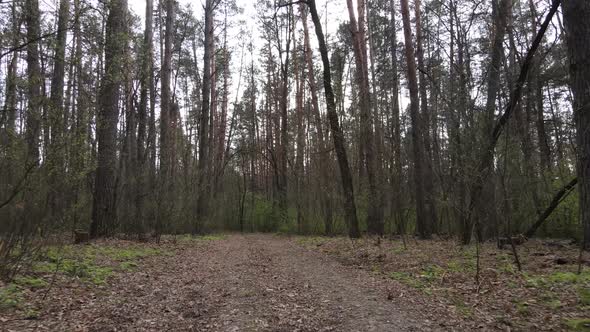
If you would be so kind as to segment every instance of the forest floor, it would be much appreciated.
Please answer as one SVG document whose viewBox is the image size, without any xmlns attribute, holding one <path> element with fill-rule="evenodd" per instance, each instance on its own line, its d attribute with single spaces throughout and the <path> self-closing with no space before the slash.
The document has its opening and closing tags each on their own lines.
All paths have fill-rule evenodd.
<svg viewBox="0 0 590 332">
<path fill-rule="evenodd" d="M 513 266 L 509 251 L 500 251 L 487 245 L 481 248 L 479 285 L 475 283 L 474 248 L 461 248 L 449 241 L 411 241 L 405 250 L 400 241 L 365 239 L 353 241 L 345 238 L 295 237 L 256 234 L 246 235 L 233 234 L 198 237 L 166 237 L 159 245 L 120 240 L 107 240 L 85 245 L 73 245 L 50 248 L 29 271 L 16 278 L 11 284 L 0 284 L 0 331 L 349 331 L 502 330 L 586 330 L 590 321 L 590 273 L 575 274 L 576 249 L 556 242 L 550 246 L 533 240 L 519 249 L 524 272 L 518 272 Z"/>
</svg>

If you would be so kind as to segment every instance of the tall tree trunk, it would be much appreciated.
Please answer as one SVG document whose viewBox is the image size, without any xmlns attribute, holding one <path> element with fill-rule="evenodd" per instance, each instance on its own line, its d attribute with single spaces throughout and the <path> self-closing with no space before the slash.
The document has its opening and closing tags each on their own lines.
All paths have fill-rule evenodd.
<svg viewBox="0 0 590 332">
<path fill-rule="evenodd" d="M 424 195 L 424 182 L 423 173 L 424 161 L 422 136 L 420 123 L 418 82 L 416 70 L 416 64 L 412 36 L 408 0 L 401 0 L 401 8 L 404 32 L 405 46 L 405 53 L 407 69 L 407 76 L 410 93 L 410 113 L 412 128 L 412 146 L 414 169 L 414 179 L 416 207 L 416 223 L 417 231 L 421 238 L 430 238 L 431 234 L 431 230 L 428 219 L 429 218 Z"/>
<path fill-rule="evenodd" d="M 50 190 L 48 194 L 50 213 L 54 216 L 60 213 L 61 205 L 64 199 L 62 191 L 63 187 L 60 182 L 64 175 L 65 171 L 65 146 L 64 107 L 63 103 L 65 68 L 65 58 L 67 27 L 69 11 L 69 0 L 61 0 L 60 2 L 57 25 L 57 33 L 54 52 L 54 64 L 51 82 L 49 116 L 51 131 L 51 141 L 48 154 L 48 166 L 49 186 Z"/>
<path fill-rule="evenodd" d="M 419 85 L 420 107 L 420 114 L 419 121 L 423 147 L 423 160 L 424 164 L 423 171 L 424 197 L 426 212 L 426 226 L 430 232 L 435 231 L 437 223 L 436 199 L 434 188 L 434 177 L 432 163 L 432 151 L 430 130 L 431 118 L 429 113 L 428 104 L 427 85 L 425 72 L 426 68 L 424 62 L 424 54 L 422 36 L 421 9 L 420 0 L 414 0 L 415 12 L 416 38 L 416 51 L 417 63 L 419 70 Z"/>
<path fill-rule="evenodd" d="M 196 219 L 195 232 L 200 232 L 199 226 L 204 222 L 207 217 L 207 213 L 210 182 L 208 178 L 209 162 L 209 117 L 211 94 L 211 63 L 214 34 L 213 17 L 216 4 L 216 0 L 206 0 L 205 5 L 204 52 L 203 62 L 204 64 L 203 70 L 202 91 L 202 102 L 199 129 L 200 127 L 199 140 L 199 156 L 198 165 L 199 179 L 198 183 L 199 187 L 197 201 L 197 214 Z"/>
<path fill-rule="evenodd" d="M 223 74 L 223 82 L 221 106 L 221 110 L 218 121 L 216 146 L 215 167 L 216 171 L 215 176 L 215 188 L 214 192 L 218 192 L 221 191 L 221 183 L 220 179 L 224 172 L 224 164 L 226 137 L 229 90 L 229 62 L 230 52 L 228 52 L 227 37 L 227 31 L 228 27 L 227 18 L 228 15 L 226 7 L 224 10 L 224 25 L 223 48 Z"/>
<path fill-rule="evenodd" d="M 322 125 L 315 74 L 313 63 L 313 56 L 310 43 L 309 32 L 307 21 L 307 10 L 302 4 L 300 8 L 303 23 L 304 39 L 305 59 L 307 67 L 307 78 L 311 94 L 311 102 L 313 117 L 318 143 L 318 150 L 319 154 L 318 161 L 320 174 L 320 186 L 322 199 L 324 210 L 324 230 L 326 235 L 331 235 L 332 231 L 333 216 L 332 207 L 332 203 L 330 195 L 331 190 L 329 181 L 330 177 L 328 148 L 326 140 L 324 136 L 324 130 Z"/>
<path fill-rule="evenodd" d="M 484 122 L 483 129 L 483 146 L 487 147 L 489 138 L 492 133 L 495 120 L 496 104 L 497 97 L 500 87 L 500 77 L 502 61 L 504 54 L 503 44 L 507 26 L 507 19 L 510 14 L 512 4 L 512 0 L 501 0 L 499 2 L 495 0 L 491 3 L 494 7 L 492 11 L 493 29 L 491 34 L 492 38 L 490 53 L 490 60 L 488 68 L 487 81 L 487 91 Z M 492 179 L 486 179 L 486 190 L 484 194 L 487 195 L 485 201 L 480 199 L 480 205 L 478 209 L 479 214 L 478 218 L 483 220 L 496 215 L 488 209 L 495 209 L 494 187 L 494 183 Z M 462 240 L 464 244 L 471 235 L 472 224 L 470 224 L 463 229 Z M 489 222 L 479 224 L 489 224 L 496 227 L 496 223 L 493 219 Z"/>
<path fill-rule="evenodd" d="M 4 109 L 0 118 L 0 126 L 3 127 L 0 131 L 0 146 L 7 145 L 15 133 L 15 129 L 17 110 L 17 66 L 19 55 L 19 51 L 15 50 L 9 63 L 8 66 L 6 81 L 6 87 Z M 12 47 L 16 49 L 20 43 L 20 28 L 22 19 L 21 15 L 17 15 L 17 3 L 13 2 L 11 7 L 12 17 L 11 16 L 12 23 Z"/>
<path fill-rule="evenodd" d="M 107 4 L 109 11 L 106 25 L 105 48 L 105 71 L 102 79 L 98 102 L 99 103 L 96 128 L 98 144 L 98 151 L 92 215 L 92 222 L 90 228 L 91 237 L 105 236 L 113 233 L 116 222 L 116 177 L 117 159 L 116 146 L 118 115 L 118 107 L 123 69 L 123 55 L 125 51 L 126 40 L 127 0 L 110 0 Z"/>
<path fill-rule="evenodd" d="M 537 139 L 539 146 L 539 157 L 541 169 L 541 177 L 548 175 L 547 172 L 551 170 L 551 154 L 549 144 L 549 140 L 546 132 L 544 118 L 544 102 L 543 87 L 544 83 L 541 78 L 542 70 L 541 63 L 542 59 L 537 56 L 535 63 L 533 72 L 531 76 L 531 95 L 536 111 L 536 117 L 535 121 L 536 125 Z M 538 28 L 537 19 L 538 14 L 534 0 L 528 0 L 531 18 L 531 25 L 532 37 L 533 39 Z"/>
<path fill-rule="evenodd" d="M 165 23 L 164 48 L 161 79 L 161 95 L 160 134 L 161 149 L 160 156 L 160 178 L 162 185 L 160 189 L 163 197 L 161 199 L 161 210 L 157 219 L 156 230 L 158 234 L 162 231 L 162 223 L 170 217 L 172 202 L 174 198 L 172 197 L 174 158 L 174 128 L 173 124 L 175 116 L 174 103 L 172 96 L 170 82 L 171 84 L 173 41 L 175 34 L 174 27 L 175 15 L 174 0 L 166 0 L 165 5 L 166 18 Z"/>
<path fill-rule="evenodd" d="M 148 109 L 148 100 L 155 97 L 151 95 L 153 80 L 153 0 L 146 0 L 146 12 L 144 37 L 141 56 L 140 91 L 140 98 L 138 111 L 137 150 L 137 184 L 135 200 L 135 206 L 136 210 L 135 215 L 136 219 L 135 222 L 138 234 L 142 234 L 145 230 L 144 219 L 144 197 L 147 192 L 146 169 L 147 164 L 146 141 L 147 122 L 149 114 Z"/>
<path fill-rule="evenodd" d="M 298 50 L 296 42 L 295 29 L 293 29 L 293 39 L 294 43 L 293 50 L 293 61 L 295 81 L 296 121 L 296 151 L 295 166 L 296 188 L 297 222 L 298 232 L 303 233 L 303 199 L 305 195 L 303 194 L 304 176 L 304 170 L 305 138 L 305 133 L 304 120 L 305 116 L 303 107 L 303 92 L 305 79 L 303 78 L 305 70 L 299 69 L 305 67 L 300 65 L 299 58 L 297 52 Z"/>
<path fill-rule="evenodd" d="M 349 235 L 352 239 L 360 237 L 360 233 L 356 211 L 352 178 L 351 172 L 345 147 L 344 136 L 340 127 L 331 80 L 331 72 L 330 65 L 326 43 L 316 6 L 315 0 L 308 0 L 307 3 L 310 9 L 310 13 L 314 24 L 323 66 L 323 77 L 325 94 L 327 106 L 327 112 L 341 175 L 341 182 L 345 200 L 344 201 L 345 219 L 349 229 Z"/>
<path fill-rule="evenodd" d="M 390 49 L 391 53 L 392 69 L 393 80 L 392 85 L 392 98 L 391 127 L 390 132 L 392 136 L 392 176 L 391 183 L 393 187 L 392 206 L 392 213 L 395 217 L 397 226 L 400 233 L 404 233 L 405 230 L 402 211 L 404 206 L 403 202 L 402 187 L 402 168 L 401 145 L 401 132 L 400 117 L 398 68 L 397 49 L 397 36 L 395 8 L 394 0 L 391 0 L 390 4 L 391 16 L 390 22 L 391 28 L 391 42 Z"/>
<path fill-rule="evenodd" d="M 292 22 L 292 7 L 289 6 L 288 22 L 286 28 L 286 47 L 284 51 L 285 57 L 284 61 L 280 50 L 279 49 L 281 87 L 280 88 L 279 110 L 280 122 L 280 140 L 278 161 L 280 166 L 279 167 L 278 186 L 280 217 L 283 223 L 288 223 L 288 152 L 290 144 L 289 141 L 288 124 L 289 82 L 290 49 Z"/>
<path fill-rule="evenodd" d="M 578 186 L 579 190 L 580 217 L 583 229 L 584 239 L 583 245 L 584 249 L 590 249 L 590 129 L 590 19 L 590 2 L 583 0 L 563 0 L 563 13 L 566 32 L 566 41 L 568 46 L 569 68 L 571 83 L 571 88 L 574 96 L 573 109 L 577 133 L 577 170 L 579 182 Z"/>
<path fill-rule="evenodd" d="M 74 79 L 75 81 L 74 88 L 76 101 L 75 106 L 72 110 L 72 116 L 75 117 L 74 124 L 73 142 L 72 153 L 70 154 L 71 164 L 71 174 L 75 174 L 76 180 L 73 185 L 74 191 L 74 205 L 78 206 L 80 199 L 80 193 L 84 191 L 84 185 L 86 181 L 87 172 L 85 171 L 87 162 L 88 150 L 90 146 L 88 143 L 88 126 L 89 121 L 88 102 L 85 85 L 85 72 L 82 57 L 82 46 L 81 25 L 80 20 L 76 20 L 73 29 L 73 36 L 75 43 L 74 59 L 75 73 Z M 81 7 L 80 0 L 74 0 L 74 11 L 79 18 L 81 11 Z M 74 211 L 73 224 L 73 230 L 77 227 L 79 218 L 78 209 Z"/>
<path fill-rule="evenodd" d="M 367 50 L 365 38 L 365 0 L 358 0 L 357 4 L 358 18 L 358 24 L 355 15 L 352 0 L 347 0 L 347 4 L 353 41 L 353 48 L 355 56 L 356 72 L 357 83 L 359 87 L 361 134 L 361 142 L 365 165 L 369 184 L 368 197 L 369 204 L 367 214 L 368 233 L 382 235 L 384 231 L 382 197 L 379 184 L 377 163 L 375 151 L 374 135 L 372 125 L 370 92 L 368 71 Z"/>
<path fill-rule="evenodd" d="M 40 17 L 38 0 L 26 0 L 24 9 L 25 21 L 27 29 L 27 54 L 26 58 L 27 66 L 28 92 L 28 102 L 26 118 L 26 132 L 25 136 L 27 147 L 27 163 L 35 163 L 39 161 L 39 140 L 42 104 L 42 92 L 43 78 L 41 73 L 39 51 L 40 21 Z"/>
</svg>

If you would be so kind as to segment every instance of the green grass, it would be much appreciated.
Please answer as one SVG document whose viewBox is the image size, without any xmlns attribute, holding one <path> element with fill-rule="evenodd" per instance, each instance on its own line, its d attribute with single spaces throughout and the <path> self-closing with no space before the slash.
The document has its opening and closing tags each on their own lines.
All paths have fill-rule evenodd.
<svg viewBox="0 0 590 332">
<path fill-rule="evenodd" d="M 299 244 L 306 246 L 319 246 L 325 243 L 328 240 L 324 237 L 318 236 L 308 236 L 304 237 L 301 237 L 296 240 Z"/>
<path fill-rule="evenodd" d="M 27 308 L 24 312 L 24 316 L 23 314 L 24 319 L 30 320 L 39 318 L 40 313 L 36 310 L 31 308 Z"/>
<path fill-rule="evenodd" d="M 222 240 L 226 238 L 226 235 L 220 234 L 209 234 L 211 235 L 206 235 L 199 237 L 200 240 L 207 241 L 215 241 Z"/>
<path fill-rule="evenodd" d="M 58 272 L 74 278 L 78 278 L 84 281 L 90 282 L 98 285 L 105 284 L 107 280 L 113 273 L 113 268 L 95 264 L 94 261 L 88 260 L 81 260 L 64 258 L 59 262 L 41 262 L 34 265 L 33 270 L 34 272 L 45 273 L 49 273 Z"/>
<path fill-rule="evenodd" d="M 405 252 L 406 251 L 408 251 L 402 246 L 398 247 L 395 247 L 391 248 L 391 252 L 394 254 L 401 254 Z"/>
<path fill-rule="evenodd" d="M 184 234 L 177 237 L 177 241 L 180 243 L 200 242 L 217 241 L 222 240 L 226 238 L 226 235 L 222 234 L 211 234 L 199 236 L 195 236 L 188 234 Z"/>
<path fill-rule="evenodd" d="M 135 270 L 138 266 L 138 264 L 134 262 L 130 262 L 128 261 L 126 262 L 122 262 L 119 266 L 120 269 L 124 271 L 130 272 Z"/>
<path fill-rule="evenodd" d="M 530 314 L 529 305 L 527 302 L 521 301 L 516 303 L 516 307 L 517 311 L 520 315 L 527 316 Z"/>
<path fill-rule="evenodd" d="M 579 304 L 583 306 L 590 306 L 590 288 L 586 287 L 580 287 L 578 290 Z"/>
<path fill-rule="evenodd" d="M 14 284 L 8 284 L 7 286 L 0 288 L 0 309 L 5 309 L 17 307 L 23 299 L 22 293 L 22 289 L 18 285 Z"/>
<path fill-rule="evenodd" d="M 565 321 L 566 326 L 567 325 L 570 330 L 575 331 L 590 332 L 590 319 L 586 318 L 581 318 L 583 319 L 569 319 Z"/>
<path fill-rule="evenodd" d="M 556 272 L 552 274 L 548 275 L 539 275 L 533 276 L 523 273 L 528 287 L 541 288 L 549 288 L 555 285 L 563 284 L 574 285 L 580 285 L 587 288 L 590 281 L 590 272 L 584 271 L 580 274 L 569 272 Z"/>
<path fill-rule="evenodd" d="M 103 247 L 95 246 L 96 253 L 118 261 L 132 261 L 151 256 L 163 255 L 167 255 L 168 253 L 160 249 L 145 247 L 131 247 L 127 248 L 107 247 Z"/>
<path fill-rule="evenodd" d="M 47 283 L 44 279 L 31 276 L 18 276 L 14 278 L 13 282 L 18 285 L 25 287 L 32 288 L 43 288 L 47 286 L 48 286 L 48 281 Z"/>
<path fill-rule="evenodd" d="M 167 251 L 156 248 L 138 246 L 124 247 L 118 247 L 94 245 L 79 247 L 70 246 L 56 247 L 49 247 L 44 255 L 40 256 L 38 260 L 33 266 L 33 272 L 44 273 L 52 273 L 57 272 L 98 285 L 105 284 L 115 271 L 131 271 L 138 266 L 138 261 L 146 257 L 160 255 L 172 255 L 172 253 Z M 105 258 L 120 263 L 110 267 L 104 260 Z"/>
<path fill-rule="evenodd" d="M 389 275 L 390 278 L 417 289 L 422 289 L 426 286 L 420 280 L 411 274 L 406 272 L 401 272 L 397 271 L 395 272 L 391 272 Z"/>
<path fill-rule="evenodd" d="M 454 299 L 453 302 L 458 312 L 462 315 L 467 318 L 471 318 L 473 315 L 473 309 L 460 299 Z"/>
<path fill-rule="evenodd" d="M 440 280 L 440 279 L 445 272 L 445 269 L 435 264 L 430 264 L 423 268 L 421 273 L 420 276 L 421 277 L 429 283 L 435 282 L 436 280 Z"/>
</svg>

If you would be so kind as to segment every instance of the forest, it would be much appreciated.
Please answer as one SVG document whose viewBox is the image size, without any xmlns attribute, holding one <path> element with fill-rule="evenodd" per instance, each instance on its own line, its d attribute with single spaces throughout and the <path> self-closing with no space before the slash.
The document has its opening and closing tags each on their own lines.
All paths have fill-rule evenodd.
<svg viewBox="0 0 590 332">
<path fill-rule="evenodd" d="M 590 330 L 590 151 L 590 2 L 581 0 L 144 0 L 0 0 L 0 330 L 73 330 L 320 331 L 469 330 L 481 327 L 504 330 Z M 345 299 L 336 313 L 334 293 Z M 135 317 L 139 308 L 154 320 Z M 175 314 L 183 322 L 174 328 Z"/>
</svg>

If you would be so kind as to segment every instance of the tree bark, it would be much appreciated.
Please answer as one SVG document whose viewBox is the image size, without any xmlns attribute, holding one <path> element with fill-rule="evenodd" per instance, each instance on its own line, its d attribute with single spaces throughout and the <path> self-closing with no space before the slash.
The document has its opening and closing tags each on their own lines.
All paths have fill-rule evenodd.
<svg viewBox="0 0 590 332">
<path fill-rule="evenodd" d="M 315 0 L 309 0 L 307 1 L 315 28 L 315 32 L 318 40 L 319 48 L 323 66 L 323 77 L 325 94 L 327 106 L 327 112 L 341 175 L 341 181 L 344 197 L 344 203 L 345 217 L 349 230 L 349 236 L 352 238 L 359 238 L 360 234 L 354 198 L 354 192 L 351 172 L 345 147 L 344 136 L 340 127 L 331 80 L 331 70 L 325 38 L 323 33 L 319 16 L 316 7 Z"/>
<path fill-rule="evenodd" d="M 435 191 L 434 190 L 434 177 L 432 163 L 432 151 L 430 129 L 431 118 L 429 112 L 428 105 L 427 84 L 425 72 L 426 68 L 424 62 L 424 54 L 422 36 L 421 9 L 421 0 L 414 0 L 415 12 L 416 38 L 416 53 L 417 63 L 419 70 L 419 85 L 420 107 L 419 125 L 422 139 L 423 160 L 424 164 L 423 171 L 424 197 L 426 212 L 426 226 L 430 232 L 435 231 L 438 219 L 437 216 Z"/>
<path fill-rule="evenodd" d="M 410 93 L 410 113 L 412 128 L 412 147 L 414 167 L 414 186 L 416 205 L 416 223 L 417 231 L 421 238 L 431 238 L 431 230 L 428 219 L 429 218 L 424 195 L 424 180 L 423 176 L 424 172 L 423 168 L 424 166 L 423 143 L 420 123 L 418 82 L 416 68 L 415 54 L 413 44 L 410 20 L 410 14 L 408 0 L 401 0 L 401 8 L 404 32 L 405 46 L 405 52 L 407 71 L 407 76 Z"/>
<path fill-rule="evenodd" d="M 311 103 L 318 144 L 317 142 L 319 153 L 318 161 L 320 172 L 320 186 L 325 216 L 324 217 L 324 231 L 326 235 L 331 235 L 333 218 L 332 208 L 332 204 L 330 196 L 330 185 L 329 181 L 330 177 L 328 148 L 324 133 L 320 111 L 315 74 L 313 63 L 313 58 L 309 35 L 309 31 L 307 21 L 307 9 L 302 5 L 300 9 L 302 15 L 304 38 L 305 59 L 307 67 L 307 78 L 311 94 Z"/>
<path fill-rule="evenodd" d="M 574 119 L 577 131 L 576 139 L 577 147 L 577 165 L 580 212 L 580 217 L 584 236 L 583 245 L 584 249 L 590 249 L 590 19 L 590 2 L 583 0 L 563 0 L 563 14 L 566 31 L 566 40 L 568 49 L 570 80 L 571 87 L 574 98 L 573 107 Z"/>
<path fill-rule="evenodd" d="M 160 211 L 156 228 L 158 235 L 162 230 L 162 223 L 169 218 L 171 211 L 171 206 L 173 199 L 172 195 L 174 167 L 174 146 L 175 142 L 174 137 L 174 125 L 176 113 L 171 90 L 172 56 L 175 32 L 175 10 L 174 0 L 166 0 L 165 5 L 166 18 L 165 23 L 164 49 L 161 78 L 161 99 L 160 130 L 160 178 L 162 186 L 160 188 L 162 196 L 160 204 Z"/>
<path fill-rule="evenodd" d="M 208 203 L 210 183 L 208 178 L 209 162 L 209 117 L 211 94 L 211 63 L 214 34 L 213 17 L 216 4 L 216 0 L 206 0 L 205 6 L 204 51 L 203 63 L 204 63 L 203 71 L 202 90 L 202 102 L 199 129 L 200 127 L 199 140 L 199 156 L 198 165 L 199 179 L 198 183 L 199 187 L 198 192 L 197 203 L 195 232 L 199 232 L 199 226 L 205 221 L 207 214 Z"/>
<path fill-rule="evenodd" d="M 63 201 L 62 192 L 63 187 L 60 182 L 64 175 L 65 171 L 65 128 L 64 124 L 65 118 L 63 101 L 64 89 L 65 65 L 65 58 L 67 27 L 69 11 L 69 0 L 61 0 L 60 2 L 57 23 L 57 33 L 54 51 L 54 64 L 51 82 L 50 99 L 50 112 L 49 117 L 51 129 L 51 142 L 49 146 L 48 157 L 49 186 L 51 189 L 48 193 L 48 197 L 50 212 L 53 216 L 60 214 L 61 205 Z"/>
<path fill-rule="evenodd" d="M 105 71 L 102 79 L 99 97 L 99 103 L 97 119 L 97 130 L 98 151 L 92 215 L 92 222 L 90 228 L 91 237 L 107 236 L 113 233 L 116 222 L 116 190 L 117 146 L 116 142 L 118 118 L 119 113 L 118 106 L 123 69 L 123 55 L 125 50 L 126 38 L 127 0 L 110 0 L 107 5 L 109 10 L 106 26 L 105 47 Z"/>
<path fill-rule="evenodd" d="M 347 4 L 353 41 L 353 48 L 355 56 L 356 74 L 357 83 L 359 87 L 359 98 L 361 129 L 361 149 L 364 155 L 364 165 L 366 169 L 369 184 L 368 197 L 369 204 L 367 214 L 367 219 L 368 233 L 382 235 L 384 231 L 383 214 L 383 204 L 377 177 L 377 162 L 375 152 L 374 134 L 372 126 L 371 105 L 368 70 L 367 51 L 365 39 L 365 0 L 358 0 L 357 4 L 358 18 L 358 24 L 355 15 L 352 0 L 347 0 Z"/>
<path fill-rule="evenodd" d="M 43 78 L 41 72 L 39 61 L 40 60 L 39 53 L 40 17 L 38 0 L 26 0 L 24 9 L 25 13 L 25 22 L 27 30 L 27 38 L 28 42 L 26 59 L 27 65 L 28 93 L 28 100 L 26 122 L 26 129 L 25 138 L 27 146 L 27 161 L 29 164 L 38 162 L 39 158 L 39 141 L 42 101 L 42 90 Z"/>
<path fill-rule="evenodd" d="M 526 231 L 525 236 L 529 238 L 533 237 L 537 230 L 545 221 L 557 207 L 563 198 L 567 196 L 574 188 L 578 182 L 578 178 L 574 178 L 559 190 L 554 196 L 549 205 L 539 216 L 534 224 Z"/>
<path fill-rule="evenodd" d="M 17 110 L 17 64 L 20 51 L 15 50 L 8 65 L 6 80 L 6 85 L 5 100 L 3 114 L 0 118 L 0 126 L 4 128 L 0 132 L 0 146 L 7 145 L 15 133 L 15 129 Z M 13 2 L 11 7 L 12 17 L 12 46 L 14 49 L 18 48 L 20 41 L 20 28 L 22 19 L 21 15 L 17 15 L 17 3 Z"/>
<path fill-rule="evenodd" d="M 148 110 L 148 99 L 152 99 L 155 97 L 150 92 L 154 89 L 150 86 L 154 85 L 153 76 L 153 0 L 146 0 L 145 27 L 143 45 L 141 56 L 140 91 L 140 98 L 138 111 L 137 150 L 137 184 L 135 200 L 136 213 L 135 213 L 137 229 L 138 234 L 142 234 L 145 230 L 144 215 L 144 197 L 147 191 L 146 170 L 147 162 L 146 143 L 147 125 L 149 113 Z"/>
<path fill-rule="evenodd" d="M 390 20 L 391 30 L 391 50 L 392 72 L 393 77 L 392 88 L 392 106 L 391 118 L 392 152 L 392 176 L 391 183 L 393 188 L 392 207 L 392 213 L 395 217 L 399 233 L 403 234 L 405 230 L 402 210 L 404 206 L 402 192 L 402 173 L 401 138 L 400 111 L 399 98 L 399 89 L 397 47 L 397 34 L 395 8 L 394 0 L 390 0 L 390 4 L 391 16 Z"/>
<path fill-rule="evenodd" d="M 514 112 L 520 101 L 522 90 L 535 54 L 538 48 L 552 18 L 557 11 L 561 0 L 553 0 L 552 5 L 542 25 L 533 42 L 521 67 L 519 76 L 511 93 L 509 101 L 502 115 L 494 127 L 490 137 L 484 144 L 476 171 L 476 177 L 471 184 L 470 193 L 471 195 L 466 212 L 463 216 L 463 224 L 469 227 L 463 230 L 462 243 L 467 244 L 470 242 L 473 210 L 479 202 L 481 192 L 483 188 L 484 180 L 487 179 L 493 167 L 493 161 L 496 145 L 504 127 Z"/>
</svg>

